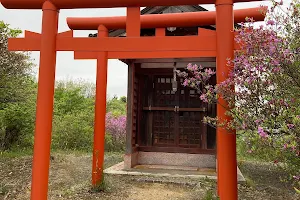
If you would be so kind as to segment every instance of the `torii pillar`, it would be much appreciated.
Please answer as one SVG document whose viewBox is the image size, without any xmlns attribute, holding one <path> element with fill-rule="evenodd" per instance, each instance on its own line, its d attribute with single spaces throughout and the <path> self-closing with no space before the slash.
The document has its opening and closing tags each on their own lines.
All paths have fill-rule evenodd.
<svg viewBox="0 0 300 200">
<path fill-rule="evenodd" d="M 107 77 L 108 57 L 108 53 L 103 51 L 104 52 L 98 52 L 97 57 L 96 89 L 95 110 L 94 135 L 93 155 L 92 168 L 92 185 L 95 187 L 101 184 L 103 179 L 104 159 L 105 132 L 106 103 L 107 83 Z M 108 37 L 108 31 L 106 27 L 101 24 L 98 28 L 98 37 L 103 38 Z"/>
<path fill-rule="evenodd" d="M 237 171 L 236 148 L 236 136 L 235 132 L 222 127 L 217 127 L 217 159 L 218 181 L 218 193 L 221 199 L 222 200 L 234 200 L 238 199 L 237 182 Z M 216 0 L 215 7 L 216 5 L 216 18 L 217 40 L 217 71 L 216 69 L 217 77 L 217 84 L 221 83 L 227 79 L 229 74 L 230 68 L 227 64 L 227 59 L 233 59 L 234 55 L 234 27 L 233 4 L 233 0 Z M 222 97 L 219 97 L 217 107 L 217 114 L 218 118 L 222 121 L 229 122 L 231 118 L 225 114 L 227 109 L 226 108 L 228 104 Z"/>
<path fill-rule="evenodd" d="M 56 40 L 58 29 L 58 14 L 59 10 L 49 1 L 45 1 L 42 8 L 43 12 L 42 23 L 41 46 L 40 51 L 40 60 L 37 103 L 36 112 L 36 122 L 34 140 L 33 165 L 32 170 L 31 199 L 44 199 L 48 191 L 48 182 L 50 158 L 51 135 L 52 131 L 52 121 L 54 97 L 55 78 L 56 58 Z"/>
</svg>

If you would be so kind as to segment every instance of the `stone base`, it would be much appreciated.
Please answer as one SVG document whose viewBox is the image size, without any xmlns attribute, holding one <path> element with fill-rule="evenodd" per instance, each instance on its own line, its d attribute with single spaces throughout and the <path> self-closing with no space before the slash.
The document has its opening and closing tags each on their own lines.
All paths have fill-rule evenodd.
<svg viewBox="0 0 300 200">
<path fill-rule="evenodd" d="M 110 175 L 122 175 L 142 177 L 166 177 L 162 179 L 164 182 L 168 182 L 168 179 L 164 179 L 167 178 L 179 178 L 183 181 L 189 183 L 193 180 L 208 179 L 217 180 L 217 174 L 215 169 L 202 168 L 202 169 L 198 168 L 188 167 L 170 166 L 142 165 L 138 165 L 133 168 L 129 169 L 124 169 L 124 161 L 104 170 L 104 173 Z M 237 177 L 239 183 L 244 183 L 245 179 L 242 174 L 238 167 L 237 170 Z"/>
<path fill-rule="evenodd" d="M 134 152 L 136 153 L 129 154 L 125 154 L 124 157 L 124 169 L 130 169 L 132 168 L 138 164 L 138 153 L 140 152 Z"/>
<path fill-rule="evenodd" d="M 202 154 L 198 154 L 176 153 L 154 152 L 134 152 L 136 153 L 125 155 L 124 158 L 124 169 L 128 169 L 132 168 L 137 165 L 155 165 L 176 166 L 190 167 L 203 168 L 216 168 L 216 156 L 214 155 Z"/>
</svg>

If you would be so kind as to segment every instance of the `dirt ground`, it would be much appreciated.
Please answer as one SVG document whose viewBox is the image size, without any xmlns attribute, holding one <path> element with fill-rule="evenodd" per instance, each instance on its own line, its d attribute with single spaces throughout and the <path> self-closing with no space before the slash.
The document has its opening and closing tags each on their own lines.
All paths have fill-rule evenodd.
<svg viewBox="0 0 300 200">
<path fill-rule="evenodd" d="M 96 192 L 92 190 L 90 185 L 91 173 L 91 156 L 86 154 L 78 153 L 52 153 L 49 187 L 49 199 L 72 199 L 76 200 L 87 199 L 116 200 L 197 200 L 195 199 L 213 200 L 215 191 L 215 182 L 204 180 L 190 182 L 177 180 L 170 180 L 154 179 L 150 177 L 138 178 L 119 176 L 106 176 L 106 188 L 104 192 Z M 247 180 L 247 184 L 239 185 L 239 199 L 244 200 L 291 200 L 300 199 L 293 190 L 290 184 L 281 182 L 280 175 L 284 175 L 284 172 L 269 164 L 249 162 L 242 162 L 239 167 Z M 32 158 L 29 156 L 16 157 L 6 156 L 0 156 L 0 199 L 18 199 L 22 200 L 29 199 L 30 195 L 31 165 Z M 105 158 L 106 168 L 112 165 L 122 161 L 122 155 L 109 153 Z M 172 183 L 161 183 L 166 181 Z"/>
</svg>

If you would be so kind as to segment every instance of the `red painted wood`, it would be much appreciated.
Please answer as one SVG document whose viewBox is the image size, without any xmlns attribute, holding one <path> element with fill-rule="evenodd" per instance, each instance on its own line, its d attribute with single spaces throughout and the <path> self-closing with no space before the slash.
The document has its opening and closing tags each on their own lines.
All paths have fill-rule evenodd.
<svg viewBox="0 0 300 200">
<path fill-rule="evenodd" d="M 96 88 L 95 111 L 94 136 L 93 154 L 92 177 L 92 183 L 94 187 L 101 184 L 103 176 L 104 164 L 104 156 L 105 134 L 105 127 L 106 105 L 107 83 L 107 69 L 108 61 L 107 52 L 98 52 L 97 57 L 97 65 Z M 108 30 L 103 26 L 99 26 L 98 31 L 98 37 L 101 38 L 108 37 Z"/>
<path fill-rule="evenodd" d="M 204 11 L 202 12 L 191 12 L 181 13 L 161 14 L 141 15 L 140 20 L 141 28 L 155 28 L 178 27 L 192 27 L 214 25 L 216 18 L 216 11 Z M 73 17 L 67 18 L 67 23 L 70 29 L 77 30 L 97 30 L 97 28 L 101 23 L 109 29 L 126 29 L 126 16 L 119 16 L 117 17 Z M 252 17 L 256 21 L 263 21 L 265 17 L 262 13 L 267 10 L 267 7 L 258 7 L 254 8 L 240 9 L 234 11 L 234 22 L 236 23 L 245 22 L 245 17 Z"/>
<path fill-rule="evenodd" d="M 136 7 L 157 6 L 163 6 L 186 5 L 209 4 L 214 4 L 216 0 L 51 0 L 55 6 L 60 9 L 88 8 L 102 8 L 125 7 Z M 1 4 L 6 8 L 15 9 L 41 9 L 43 4 L 47 0 L 1 0 Z M 234 0 L 234 2 L 246 2 L 257 1 L 259 0 Z"/>
<path fill-rule="evenodd" d="M 49 166 L 50 162 L 50 151 L 52 127 L 53 108 L 54 96 L 55 75 L 56 55 L 56 40 L 58 25 L 58 11 L 54 5 L 49 2 L 45 2 L 43 6 L 42 31 L 42 35 L 40 39 L 40 64 L 39 71 L 38 92 L 37 97 L 36 120 L 34 139 L 34 145 L 33 160 L 32 173 L 31 196 L 31 200 L 36 200 L 47 199 L 48 189 Z M 32 37 L 37 36 L 33 33 L 27 32 L 27 36 Z"/>
<path fill-rule="evenodd" d="M 237 171 L 236 148 L 236 135 L 234 131 L 228 131 L 227 129 L 218 127 L 217 130 L 217 146 L 218 180 L 218 190 L 221 200 L 238 200 L 237 183 Z M 227 58 L 234 58 L 234 49 L 233 16 L 233 0 L 217 0 L 216 3 L 217 20 L 216 18 L 217 36 L 217 83 L 223 82 L 228 76 L 230 69 L 227 65 Z M 217 115 L 219 119 L 229 121 L 231 120 L 230 117 L 225 114 L 227 110 L 226 109 L 227 102 L 221 97 L 218 99 L 219 103 L 217 106 Z"/>
</svg>

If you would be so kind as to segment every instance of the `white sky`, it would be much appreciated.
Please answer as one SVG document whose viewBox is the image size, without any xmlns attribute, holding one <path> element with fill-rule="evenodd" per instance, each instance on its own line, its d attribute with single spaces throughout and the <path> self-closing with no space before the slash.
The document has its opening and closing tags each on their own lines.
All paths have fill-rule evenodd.
<svg viewBox="0 0 300 200">
<path fill-rule="evenodd" d="M 56 80 L 71 79 L 83 79 L 91 82 L 95 82 L 96 76 L 95 74 L 96 70 L 96 60 L 73 60 L 73 52 L 58 52 L 57 57 Z M 22 30 L 27 30 L 35 32 L 41 32 L 41 26 L 42 12 L 39 10 L 6 10 L 0 3 L 0 20 L 2 20 L 6 23 L 10 24 L 12 28 L 18 28 Z M 117 60 L 109 60 L 108 67 L 109 65 L 108 74 L 108 93 L 111 97 L 115 94 L 119 96 L 127 96 L 127 65 Z M 122 16 L 126 15 L 126 8 L 114 8 L 112 9 L 85 9 L 67 10 L 63 10 L 60 12 L 59 25 L 59 32 L 70 30 L 69 29 L 66 23 L 66 17 L 91 17 L 114 16 Z M 270 5 L 270 1 L 266 1 L 262 2 L 240 3 L 234 4 L 234 9 L 248 8 L 263 5 Z M 75 31 L 75 36 L 82 36 L 86 37 L 92 31 Z M 38 67 L 39 59 L 39 52 L 33 52 L 32 57 L 37 65 Z M 211 11 L 215 9 L 214 5 L 200 5 Z M 292 1 L 290 0 L 284 0 L 285 5 Z"/>
</svg>

